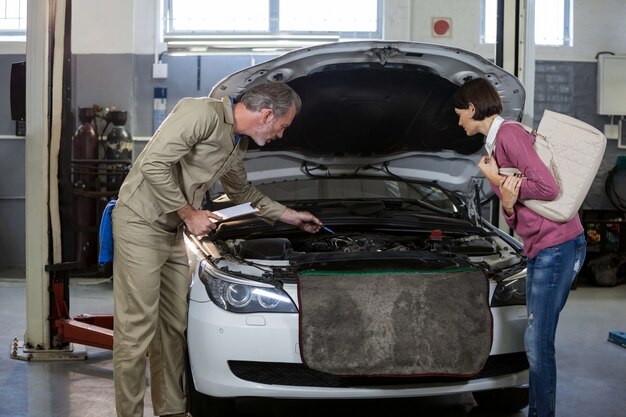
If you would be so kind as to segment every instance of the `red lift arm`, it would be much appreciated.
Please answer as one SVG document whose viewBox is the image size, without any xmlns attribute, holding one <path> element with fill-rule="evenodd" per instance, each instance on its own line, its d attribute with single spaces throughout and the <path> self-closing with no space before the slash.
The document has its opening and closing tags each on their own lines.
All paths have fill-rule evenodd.
<svg viewBox="0 0 626 417">
<path fill-rule="evenodd" d="M 113 316 L 110 314 L 85 314 L 78 316 L 73 319 L 69 317 L 69 312 L 65 301 L 67 289 L 66 280 L 62 279 L 60 280 L 53 280 L 51 289 L 53 298 L 52 312 L 53 332 L 55 344 L 61 345 L 65 343 L 77 343 L 89 346 L 112 350 L 113 346 Z"/>
<path fill-rule="evenodd" d="M 71 319 L 57 319 L 55 322 L 58 337 L 65 342 L 76 343 L 106 349 L 112 350 L 113 346 L 113 315 L 101 315 L 85 314 Z"/>
</svg>

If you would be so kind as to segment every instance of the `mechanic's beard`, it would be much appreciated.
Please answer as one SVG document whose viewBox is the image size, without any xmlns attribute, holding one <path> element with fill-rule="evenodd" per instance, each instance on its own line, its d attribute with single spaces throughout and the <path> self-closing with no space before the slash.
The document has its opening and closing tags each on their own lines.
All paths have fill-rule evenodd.
<svg viewBox="0 0 626 417">
<path fill-rule="evenodd" d="M 253 139 L 259 146 L 263 146 L 269 142 L 270 142 L 276 138 L 276 135 L 272 135 L 272 123 L 268 122 L 258 129 Z"/>
</svg>

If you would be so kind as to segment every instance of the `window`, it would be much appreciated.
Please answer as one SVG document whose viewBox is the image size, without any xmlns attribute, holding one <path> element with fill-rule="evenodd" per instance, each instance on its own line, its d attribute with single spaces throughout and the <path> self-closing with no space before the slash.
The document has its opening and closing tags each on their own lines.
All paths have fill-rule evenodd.
<svg viewBox="0 0 626 417">
<path fill-rule="evenodd" d="M 571 0 L 535 0 L 535 44 L 546 46 L 572 46 L 572 4 Z M 482 0 L 482 12 L 483 20 L 481 40 L 482 43 L 496 43 L 497 7 L 497 0 Z"/>
<path fill-rule="evenodd" d="M 345 37 L 349 37 L 348 32 L 366 37 L 379 32 L 378 20 L 377 0 L 353 1 L 347 0 L 318 0 L 310 2 L 304 2 L 300 0 L 281 0 L 279 4 L 279 31 L 290 31 L 294 32 L 301 31 L 343 33 Z"/>
<path fill-rule="evenodd" d="M 219 1 L 171 0 L 169 4 L 170 8 L 168 17 L 166 34 L 195 34 L 215 32 L 229 33 L 236 32 L 260 32 L 268 29 L 270 17 L 268 13 L 269 7 L 269 0 L 241 0 Z"/>
<path fill-rule="evenodd" d="M 256 52 L 266 49 L 270 52 L 289 49 L 342 39 L 380 39 L 382 35 L 382 0 L 317 0 L 313 2 L 304 2 L 300 0 L 231 0 L 227 1 L 205 0 L 165 0 L 164 39 L 170 52 L 178 50 L 216 52 L 220 50 L 236 50 Z"/>
<path fill-rule="evenodd" d="M 26 12 L 27 0 L 0 0 L 0 36 L 24 36 L 26 33 L 26 26 L 27 16 Z"/>
</svg>

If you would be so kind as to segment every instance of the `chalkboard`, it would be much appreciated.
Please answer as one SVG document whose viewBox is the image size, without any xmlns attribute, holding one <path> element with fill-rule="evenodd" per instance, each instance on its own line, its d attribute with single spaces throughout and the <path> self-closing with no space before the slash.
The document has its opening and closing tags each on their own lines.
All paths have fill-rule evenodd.
<svg viewBox="0 0 626 417">
<path fill-rule="evenodd" d="M 626 115 L 626 56 L 622 56 L 606 54 L 600 54 L 598 57 L 598 74 L 597 78 L 598 82 L 597 110 L 599 115 Z"/>
</svg>

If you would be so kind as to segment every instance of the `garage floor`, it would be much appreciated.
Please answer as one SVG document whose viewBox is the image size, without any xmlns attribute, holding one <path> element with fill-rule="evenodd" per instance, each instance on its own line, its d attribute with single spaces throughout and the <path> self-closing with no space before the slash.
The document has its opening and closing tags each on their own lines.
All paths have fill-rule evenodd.
<svg viewBox="0 0 626 417">
<path fill-rule="evenodd" d="M 3 313 L 0 317 L 0 348 L 7 349 L 0 353 L 0 416 L 5 417 L 109 417 L 114 415 L 112 371 L 112 355 L 110 351 L 86 347 L 89 357 L 86 361 L 64 362 L 25 362 L 8 358 L 10 346 L 14 338 L 22 339 L 25 328 L 25 280 L 5 276 L 0 279 L 0 305 Z M 572 292 L 559 326 L 557 349 L 559 368 L 559 389 L 557 399 L 557 416 L 586 417 L 593 416 L 614 417 L 623 416 L 626 409 L 626 396 L 623 389 L 626 384 L 626 349 L 606 341 L 610 330 L 626 330 L 626 285 L 610 288 L 580 286 Z M 238 416 L 309 416 L 328 415 L 331 411 L 363 416 L 393 415 L 394 410 L 414 410 L 402 415 L 447 417 L 470 416 L 478 417 L 489 415 L 476 408 L 470 395 L 402 400 L 336 401 L 263 401 L 247 399 L 237 403 Z M 112 312 L 112 283 L 107 280 L 73 279 L 70 287 L 72 316 L 88 312 Z M 145 416 L 152 415 L 151 401 L 147 394 Z M 499 417 L 525 417 L 524 412 Z"/>
</svg>

